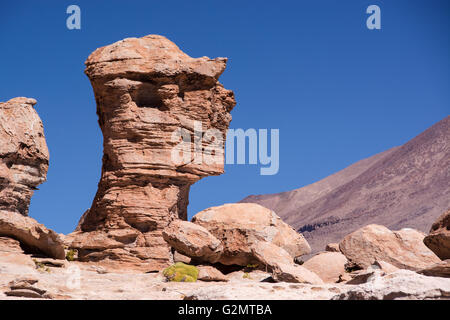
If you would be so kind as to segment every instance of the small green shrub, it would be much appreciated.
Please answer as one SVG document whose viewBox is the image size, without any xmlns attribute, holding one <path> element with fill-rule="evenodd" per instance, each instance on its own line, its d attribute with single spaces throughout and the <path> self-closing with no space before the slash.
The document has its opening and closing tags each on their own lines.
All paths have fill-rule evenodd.
<svg viewBox="0 0 450 320">
<path fill-rule="evenodd" d="M 246 279 L 252 279 L 249 273 L 247 272 L 246 271 L 243 275 L 243 278 Z"/>
<path fill-rule="evenodd" d="M 173 265 L 163 270 L 163 274 L 168 281 L 177 282 L 196 282 L 198 277 L 199 271 L 197 267 L 190 265 L 185 264 L 181 262 L 178 262 Z"/>
<path fill-rule="evenodd" d="M 76 251 L 73 249 L 71 249 L 67 251 L 66 256 L 66 260 L 69 261 L 74 261 L 75 259 L 75 255 Z"/>
<path fill-rule="evenodd" d="M 36 269 L 40 272 L 46 272 L 50 273 L 51 272 L 50 268 L 48 268 L 44 263 L 40 262 L 39 262 L 35 259 L 33 259 L 33 261 L 35 264 Z"/>
</svg>

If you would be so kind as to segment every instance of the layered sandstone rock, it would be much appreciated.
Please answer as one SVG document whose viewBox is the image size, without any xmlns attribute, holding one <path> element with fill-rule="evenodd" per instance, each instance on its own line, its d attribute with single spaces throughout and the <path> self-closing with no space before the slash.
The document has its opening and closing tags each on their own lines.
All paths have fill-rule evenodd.
<svg viewBox="0 0 450 320">
<path fill-rule="evenodd" d="M 64 245 L 62 240 L 58 234 L 42 225 L 32 218 L 23 216 L 19 214 L 5 211 L 0 211 L 0 236 L 7 236 L 7 237 L 19 240 L 23 247 L 25 247 L 28 252 L 42 253 L 50 257 L 58 259 L 64 259 L 65 257 Z"/>
<path fill-rule="evenodd" d="M 46 176 L 49 162 L 49 154 L 44 134 L 43 125 L 37 113 L 33 107 L 36 103 L 36 99 L 19 97 L 0 104 L 0 210 L 18 213 L 22 215 L 28 215 L 28 210 L 31 198 L 35 189 L 46 180 Z"/>
<path fill-rule="evenodd" d="M 0 235 L 20 241 L 21 246 L 30 252 L 36 252 L 60 259 L 64 258 L 64 249 L 62 241 L 58 234 L 47 228 L 33 219 L 27 216 L 31 198 L 38 185 L 45 181 L 49 162 L 49 154 L 44 133 L 43 125 L 37 113 L 33 107 L 36 103 L 36 99 L 19 97 L 0 104 Z"/>
<path fill-rule="evenodd" d="M 222 242 L 224 250 L 218 262 L 227 265 L 244 265 L 255 263 L 255 246 L 261 242 L 266 242 L 283 249 L 290 256 L 292 263 L 294 258 L 300 256 L 310 253 L 310 248 L 307 242 L 302 235 L 298 233 L 288 225 L 281 220 L 274 212 L 257 204 L 249 203 L 239 203 L 235 204 L 226 204 L 221 206 L 209 208 L 196 214 L 191 221 L 194 223 L 203 226 L 218 239 Z M 273 255 L 280 254 L 264 247 L 264 251 L 268 252 L 272 251 Z"/>
<path fill-rule="evenodd" d="M 352 265 L 362 269 L 364 269 L 373 264 L 375 260 L 381 260 L 389 263 L 398 268 L 411 270 L 415 271 L 429 266 L 440 261 L 440 259 L 422 243 L 425 236 L 422 232 L 412 229 L 405 228 L 398 231 L 392 231 L 383 226 L 377 225 L 368 225 L 346 236 L 339 244 L 340 250 L 347 258 Z"/>
<path fill-rule="evenodd" d="M 425 237 L 424 241 L 425 245 L 433 251 L 437 256 L 443 260 L 450 259 L 450 208 L 446 212 L 441 215 L 438 219 L 432 226 L 429 235 Z"/>
<path fill-rule="evenodd" d="M 97 104 L 97 112 L 104 139 L 104 149 L 102 173 L 96 196 L 89 211 L 85 213 L 80 221 L 77 233 L 82 238 L 78 243 L 81 260 L 119 260 L 142 266 L 147 265 L 147 269 L 159 269 L 171 262 L 170 248 L 162 237 L 162 230 L 172 221 L 179 218 L 186 221 L 189 187 L 203 177 L 223 173 L 223 147 L 219 140 L 224 139 L 231 117 L 230 112 L 235 104 L 233 92 L 225 89 L 217 80 L 226 67 L 226 58 L 210 59 L 206 57 L 192 58 L 185 54 L 172 42 L 162 36 L 150 35 L 142 38 L 128 38 L 94 51 L 87 59 L 85 71 L 91 81 Z M 111 248 L 105 247 L 83 248 L 83 240 L 89 241 L 88 232 L 102 233 L 105 239 L 122 243 L 120 247 Z M 200 157 L 201 151 L 204 155 L 217 156 L 212 162 Z M 192 151 L 190 155 L 180 151 Z M 186 143 L 181 144 L 181 135 Z"/>
</svg>

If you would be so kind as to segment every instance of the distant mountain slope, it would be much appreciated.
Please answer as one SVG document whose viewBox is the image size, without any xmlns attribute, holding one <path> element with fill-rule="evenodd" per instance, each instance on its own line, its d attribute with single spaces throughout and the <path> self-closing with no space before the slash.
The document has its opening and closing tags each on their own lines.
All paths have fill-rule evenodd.
<svg viewBox="0 0 450 320">
<path fill-rule="evenodd" d="M 342 237 L 362 226 L 372 223 L 382 224 L 392 229 L 411 227 L 426 232 L 440 214 L 450 207 L 450 116 L 448 116 L 402 146 L 391 149 L 360 161 L 316 183 L 291 191 L 275 194 L 250 196 L 240 201 L 258 203 L 273 210 L 285 221 L 301 232 L 306 237 L 314 252 L 323 250 L 327 243 L 339 241 Z"/>
</svg>

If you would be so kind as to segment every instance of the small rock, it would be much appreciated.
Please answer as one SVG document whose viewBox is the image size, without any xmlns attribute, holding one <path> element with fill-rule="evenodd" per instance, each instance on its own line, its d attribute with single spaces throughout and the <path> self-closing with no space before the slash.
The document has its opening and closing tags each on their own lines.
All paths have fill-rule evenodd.
<svg viewBox="0 0 450 320">
<path fill-rule="evenodd" d="M 299 265 L 293 264 L 278 264 L 272 273 L 272 276 L 275 281 L 282 282 L 300 283 L 315 284 L 322 284 L 324 283 L 318 275 L 311 271 Z"/>
<path fill-rule="evenodd" d="M 199 271 L 197 280 L 208 281 L 213 281 L 224 282 L 228 281 L 228 278 L 221 272 L 215 268 L 211 266 L 197 266 L 197 267 Z"/>
</svg>

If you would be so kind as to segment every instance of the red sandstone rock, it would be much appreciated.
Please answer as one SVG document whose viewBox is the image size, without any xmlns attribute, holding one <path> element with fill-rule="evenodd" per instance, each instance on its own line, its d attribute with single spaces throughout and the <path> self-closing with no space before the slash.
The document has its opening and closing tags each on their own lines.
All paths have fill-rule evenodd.
<svg viewBox="0 0 450 320">
<path fill-rule="evenodd" d="M 18 97 L 10 100 L 4 103 L 0 103 L 0 210 L 13 212 L 28 216 L 28 210 L 31 198 L 36 187 L 45 181 L 48 168 L 49 159 L 49 155 L 44 134 L 43 125 L 37 113 L 33 107 L 36 103 L 35 99 L 22 97 Z"/>
<path fill-rule="evenodd" d="M 77 229 L 81 233 L 104 233 L 108 239 L 122 243 L 123 247 L 111 249 L 107 247 L 83 250 L 83 241 L 78 242 L 82 260 L 103 260 L 128 261 L 151 268 L 169 264 L 172 259 L 169 245 L 162 239 L 162 230 L 174 219 L 186 220 L 189 187 L 204 176 L 223 174 L 223 145 L 216 148 L 222 162 L 209 164 L 192 160 L 181 164 L 173 160 L 172 153 L 181 140 L 173 140 L 173 133 L 182 128 L 193 135 L 195 122 L 201 122 L 199 135 L 210 129 L 216 129 L 224 139 L 231 117 L 230 112 L 235 104 L 233 92 L 225 89 L 217 80 L 226 67 L 226 58 L 192 58 L 185 54 L 172 42 L 162 36 L 150 35 L 142 38 L 128 38 L 94 51 L 86 61 L 86 72 L 94 89 L 100 126 L 104 137 L 104 149 L 102 173 L 96 196 L 89 211 L 84 214 Z M 208 141 L 203 141 L 201 149 L 208 149 Z M 89 242 L 84 234 L 79 236 Z"/>
</svg>

